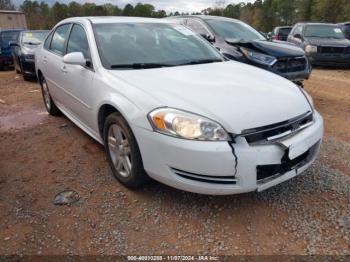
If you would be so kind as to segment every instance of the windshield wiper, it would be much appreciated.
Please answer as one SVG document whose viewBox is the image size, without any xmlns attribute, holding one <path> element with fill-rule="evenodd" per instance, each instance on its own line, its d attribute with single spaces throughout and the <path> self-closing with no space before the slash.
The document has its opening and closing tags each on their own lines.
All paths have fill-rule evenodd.
<svg viewBox="0 0 350 262">
<path fill-rule="evenodd" d="M 223 62 L 223 60 L 219 59 L 203 59 L 199 60 L 194 60 L 180 64 L 178 65 L 189 65 L 204 64 L 208 63 Z"/>
<path fill-rule="evenodd" d="M 110 68 L 113 69 L 124 69 L 122 68 L 129 69 L 145 69 L 154 68 L 167 67 L 176 66 L 172 64 L 158 63 L 134 63 L 132 64 L 121 64 L 111 65 Z"/>
</svg>

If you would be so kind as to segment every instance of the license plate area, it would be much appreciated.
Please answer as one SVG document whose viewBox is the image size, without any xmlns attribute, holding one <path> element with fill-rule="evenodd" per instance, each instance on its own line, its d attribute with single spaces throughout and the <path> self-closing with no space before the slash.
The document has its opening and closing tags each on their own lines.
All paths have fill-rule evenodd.
<svg viewBox="0 0 350 262">
<path fill-rule="evenodd" d="M 319 141 L 306 151 L 298 156 L 290 160 L 289 154 L 290 156 L 289 148 L 285 150 L 285 152 L 281 160 L 281 164 L 261 165 L 257 166 L 257 180 L 258 184 L 266 183 L 290 171 L 295 170 L 305 165 L 311 161 L 314 157 L 319 146 L 320 141 Z"/>
</svg>

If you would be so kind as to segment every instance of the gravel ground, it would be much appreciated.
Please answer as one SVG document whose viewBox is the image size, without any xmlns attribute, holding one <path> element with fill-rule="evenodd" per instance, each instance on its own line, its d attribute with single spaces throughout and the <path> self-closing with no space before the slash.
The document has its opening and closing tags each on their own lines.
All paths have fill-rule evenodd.
<svg viewBox="0 0 350 262">
<path fill-rule="evenodd" d="M 125 188 L 115 181 L 106 163 L 103 148 L 64 117 L 50 118 L 44 111 L 38 86 L 35 82 L 25 82 L 12 72 L 0 73 L 0 255 L 9 254 L 71 255 L 162 254 L 181 255 L 185 254 L 240 255 L 280 255 L 287 254 L 350 255 L 350 112 L 349 101 L 350 71 L 316 70 L 305 88 L 313 95 L 316 106 L 324 117 L 326 124 L 326 133 L 318 160 L 306 173 L 289 181 L 263 192 L 229 196 L 205 196 L 179 191 L 153 181 L 140 190 L 132 191 Z M 56 194 L 66 189 L 71 189 L 79 192 L 80 200 L 69 206 L 58 206 L 53 204 Z"/>
</svg>

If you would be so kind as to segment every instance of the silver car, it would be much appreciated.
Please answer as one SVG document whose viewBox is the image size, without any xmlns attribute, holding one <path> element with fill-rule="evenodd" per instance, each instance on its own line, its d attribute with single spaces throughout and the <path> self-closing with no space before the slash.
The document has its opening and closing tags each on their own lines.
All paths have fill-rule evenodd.
<svg viewBox="0 0 350 262">
<path fill-rule="evenodd" d="M 232 194 L 266 189 L 300 174 L 307 169 L 317 156 L 323 133 L 323 119 L 314 109 L 311 97 L 303 90 L 291 82 L 279 76 L 261 69 L 237 62 L 225 60 L 220 53 L 207 42 L 187 28 L 164 20 L 140 18 L 110 17 L 68 18 L 56 25 L 36 54 L 36 70 L 41 86 L 46 109 L 53 116 L 62 112 L 85 132 L 104 145 L 108 161 L 115 176 L 120 182 L 129 187 L 141 186 L 150 177 L 175 188 L 205 194 Z"/>
</svg>

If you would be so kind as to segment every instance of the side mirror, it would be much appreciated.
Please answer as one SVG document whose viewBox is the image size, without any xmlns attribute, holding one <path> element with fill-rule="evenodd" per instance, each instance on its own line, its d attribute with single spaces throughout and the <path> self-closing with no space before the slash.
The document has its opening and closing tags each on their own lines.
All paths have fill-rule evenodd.
<svg viewBox="0 0 350 262">
<path fill-rule="evenodd" d="M 10 47 L 14 47 L 19 46 L 18 42 L 14 41 L 10 41 L 9 43 Z"/>
<path fill-rule="evenodd" d="M 215 37 L 209 34 L 200 34 L 203 38 L 210 42 L 215 42 Z"/>
<path fill-rule="evenodd" d="M 296 34 L 295 33 L 294 38 L 301 39 L 302 39 L 302 38 L 301 34 Z"/>
<path fill-rule="evenodd" d="M 63 62 L 67 64 L 76 65 L 85 66 L 87 65 L 87 61 L 84 56 L 82 52 L 71 52 L 73 53 L 66 54 L 63 58 Z"/>
</svg>

